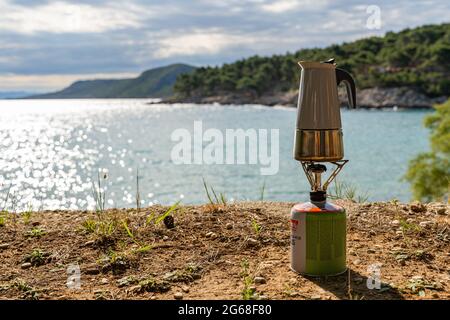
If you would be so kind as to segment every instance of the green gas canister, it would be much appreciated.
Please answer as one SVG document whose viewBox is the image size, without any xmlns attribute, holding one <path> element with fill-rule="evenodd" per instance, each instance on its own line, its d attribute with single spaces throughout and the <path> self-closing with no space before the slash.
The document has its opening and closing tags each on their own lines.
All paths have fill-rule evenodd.
<svg viewBox="0 0 450 320">
<path fill-rule="evenodd" d="M 295 204 L 292 208 L 290 216 L 291 228 L 291 269 L 299 273 L 313 276 L 336 275 L 346 272 L 346 214 L 345 209 L 335 204 L 327 202 L 319 203 L 309 202 Z"/>
</svg>

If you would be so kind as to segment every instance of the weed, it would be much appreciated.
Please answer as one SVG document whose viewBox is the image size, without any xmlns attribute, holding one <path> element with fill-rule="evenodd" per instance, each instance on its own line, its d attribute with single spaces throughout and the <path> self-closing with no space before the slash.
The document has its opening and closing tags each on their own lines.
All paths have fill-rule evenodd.
<svg viewBox="0 0 450 320">
<path fill-rule="evenodd" d="M 218 197 L 213 187 L 211 185 L 209 188 L 204 178 L 201 179 L 203 179 L 203 183 L 207 197 L 211 205 L 218 205 L 222 204 L 226 206 L 227 202 L 225 195 L 222 193 L 218 194 L 220 195 Z M 214 201 L 213 199 L 211 195 L 211 193 L 214 197 Z"/>
<path fill-rule="evenodd" d="M 156 292 L 160 293 L 169 291 L 171 286 L 169 282 L 164 280 L 159 280 L 152 277 L 143 280 L 139 282 L 140 291 L 152 292 Z"/>
<path fill-rule="evenodd" d="M 155 225 L 157 225 L 163 221 L 167 216 L 177 209 L 181 200 L 179 200 L 173 205 L 163 214 L 155 220 Z"/>
<path fill-rule="evenodd" d="M 152 247 L 152 246 L 141 243 L 138 241 L 137 240 L 135 236 L 129 227 L 126 221 L 124 219 L 122 222 L 122 225 L 128 236 L 133 242 L 139 246 L 139 248 L 135 250 L 138 251 L 136 252 L 143 253 L 149 251 Z"/>
<path fill-rule="evenodd" d="M 155 218 L 155 214 L 156 213 L 152 212 L 147 216 L 146 221 L 146 225 L 148 225 L 152 223 L 154 218 Z"/>
<path fill-rule="evenodd" d="M 407 220 L 403 219 L 404 218 L 400 219 L 400 226 L 403 232 L 408 232 L 410 231 L 415 232 L 419 232 L 421 229 L 421 227 L 417 224 L 410 222 L 412 223 L 405 221 Z"/>
<path fill-rule="evenodd" d="M 137 167 L 136 174 L 136 208 L 138 212 L 140 209 L 140 205 L 141 201 L 139 185 L 139 170 Z"/>
<path fill-rule="evenodd" d="M 24 297 L 25 299 L 34 300 L 38 300 L 39 298 L 39 294 L 37 289 L 28 284 L 23 280 L 19 279 L 16 279 L 12 285 L 12 287 L 13 287 L 20 291 L 24 293 Z"/>
<path fill-rule="evenodd" d="M 344 199 L 359 203 L 363 203 L 368 201 L 369 196 L 367 192 L 362 193 L 358 193 L 357 187 L 354 185 L 343 182 L 339 182 L 335 178 L 334 185 L 334 193 L 330 193 L 329 197 L 335 199 Z"/>
<path fill-rule="evenodd" d="M 46 231 L 40 228 L 36 227 L 35 227 L 26 233 L 27 238 L 28 237 L 32 237 L 39 238 L 46 234 Z"/>
<path fill-rule="evenodd" d="M 87 219 L 82 223 L 82 227 L 85 231 L 87 233 L 91 234 L 96 232 L 97 228 L 97 222 L 93 219 Z"/>
<path fill-rule="evenodd" d="M 94 182 L 92 182 L 92 186 L 93 196 L 95 200 L 96 204 L 96 211 L 99 212 L 103 212 L 105 209 L 106 194 L 106 190 L 102 187 L 101 180 L 106 180 L 107 178 L 107 173 L 103 173 L 103 175 L 101 178 L 100 170 L 97 174 L 97 184 L 96 186 Z"/>
<path fill-rule="evenodd" d="M 262 228 L 255 219 L 252 219 L 251 224 L 252 222 L 252 227 L 256 234 L 259 234 Z"/>
<path fill-rule="evenodd" d="M 28 210 L 22 213 L 23 220 L 24 224 L 29 224 L 30 221 L 32 216 L 32 205 L 30 204 L 29 203 Z"/>
<path fill-rule="evenodd" d="M 30 254 L 25 257 L 24 261 L 27 262 L 31 263 L 34 266 L 38 266 L 42 265 L 46 263 L 49 256 L 49 254 L 45 252 L 40 249 L 33 249 L 33 250 Z"/>
<path fill-rule="evenodd" d="M 242 269 L 240 274 L 243 280 L 244 286 L 243 290 L 241 291 L 241 295 L 243 300 L 251 300 L 255 298 L 256 288 L 255 290 L 253 279 L 250 274 L 249 271 L 249 264 L 247 260 L 243 260 L 241 263 L 241 267 Z"/>
<path fill-rule="evenodd" d="M 424 279 L 420 276 L 417 276 L 410 278 L 406 286 L 406 288 L 410 290 L 413 293 L 417 294 L 423 298 L 426 294 L 425 290 L 427 289 L 432 290 L 442 290 L 442 286 L 439 284 L 434 282 L 430 282 Z"/>
<path fill-rule="evenodd" d="M 3 210 L 1 213 L 0 211 L 0 227 L 4 227 L 6 224 L 7 216 L 7 212 L 6 214 Z"/>
</svg>

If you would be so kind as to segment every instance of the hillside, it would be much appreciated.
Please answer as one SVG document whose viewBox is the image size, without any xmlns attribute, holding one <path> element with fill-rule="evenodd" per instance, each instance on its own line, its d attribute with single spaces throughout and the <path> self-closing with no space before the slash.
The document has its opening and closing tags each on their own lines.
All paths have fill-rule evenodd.
<svg viewBox="0 0 450 320">
<path fill-rule="evenodd" d="M 354 76 L 359 90 L 373 88 L 398 88 L 402 90 L 393 92 L 394 99 L 401 99 L 404 91 L 413 91 L 417 94 L 418 106 L 431 103 L 429 99 L 450 96 L 450 23 L 438 25 L 428 25 L 395 33 L 390 31 L 383 37 L 372 37 L 338 45 L 337 44 L 322 48 L 303 49 L 293 53 L 268 57 L 255 56 L 218 67 L 203 67 L 190 74 L 180 76 L 175 85 L 176 99 L 193 102 L 211 102 L 216 101 L 224 103 L 260 101 L 270 103 L 295 101 L 300 72 L 297 61 L 304 60 L 322 61 L 334 56 L 339 67 L 348 70 Z"/>
<path fill-rule="evenodd" d="M 60 91 L 46 94 L 36 95 L 27 98 L 40 99 L 94 98 L 158 98 L 170 96 L 172 94 L 173 86 L 178 75 L 191 73 L 195 68 L 191 66 L 183 64 L 173 64 L 168 66 L 151 69 L 144 72 L 136 78 L 128 79 L 106 80 L 92 80 L 78 81 L 66 88 Z"/>
</svg>

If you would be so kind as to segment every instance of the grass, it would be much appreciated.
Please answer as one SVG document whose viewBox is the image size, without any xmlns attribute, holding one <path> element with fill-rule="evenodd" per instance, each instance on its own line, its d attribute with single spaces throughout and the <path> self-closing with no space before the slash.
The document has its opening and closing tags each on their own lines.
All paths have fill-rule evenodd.
<svg viewBox="0 0 450 320">
<path fill-rule="evenodd" d="M 0 227 L 4 227 L 6 224 L 7 217 L 7 213 L 6 213 L 3 211 L 1 211 L 0 214 Z"/>
<path fill-rule="evenodd" d="M 27 283 L 23 280 L 19 279 L 17 279 L 13 282 L 12 287 L 13 287 L 20 291 L 24 293 L 24 298 L 26 299 L 33 300 L 37 300 L 39 299 L 39 295 L 38 290 Z"/>
<path fill-rule="evenodd" d="M 33 249 L 33 251 L 24 258 L 25 262 L 29 262 L 30 263 L 34 266 L 39 266 L 45 264 L 49 255 L 49 254 L 45 252 L 40 249 Z"/>
<path fill-rule="evenodd" d="M 30 221 L 32 216 L 33 209 L 31 204 L 29 204 L 28 209 L 28 210 L 22 213 L 22 216 L 24 224 L 29 224 Z"/>
<path fill-rule="evenodd" d="M 176 211 L 181 201 L 182 200 L 179 200 L 174 204 L 164 213 L 155 220 L 154 223 L 156 225 L 160 224 L 163 220 L 171 214 L 171 213 Z"/>
<path fill-rule="evenodd" d="M 101 178 L 100 172 L 101 171 L 97 172 L 97 184 L 96 186 L 94 182 L 92 182 L 92 188 L 93 196 L 95 200 L 96 204 L 96 211 L 98 212 L 102 212 L 105 210 L 106 192 L 102 186 L 101 179 L 105 180 L 107 179 L 107 175 L 108 174 L 104 173 L 102 179 Z"/>
<path fill-rule="evenodd" d="M 243 290 L 241 292 L 241 296 L 243 300 L 251 300 L 255 299 L 255 295 L 256 291 L 254 284 L 253 278 L 250 274 L 249 269 L 249 264 L 247 260 L 243 260 L 241 263 L 241 272 L 240 274 L 242 278 L 244 286 Z"/>
<path fill-rule="evenodd" d="M 367 192 L 361 193 L 359 193 L 357 188 L 355 185 L 344 182 L 340 182 L 336 179 L 335 178 L 334 185 L 334 193 L 330 192 L 329 197 L 333 199 L 342 199 L 349 200 L 354 202 L 361 203 L 367 202 L 369 196 Z"/>
<path fill-rule="evenodd" d="M 258 223 L 255 219 L 252 219 L 251 224 L 252 222 L 252 227 L 256 234 L 259 234 L 262 228 L 263 227 L 259 224 Z"/>
<path fill-rule="evenodd" d="M 137 240 L 134 234 L 131 230 L 126 220 L 122 220 L 122 225 L 128 236 L 133 242 L 139 246 L 138 249 L 135 250 L 136 252 L 143 253 L 148 251 L 152 249 L 152 246 L 145 244 L 142 243 Z"/>
<path fill-rule="evenodd" d="M 136 210 L 138 211 L 140 210 L 141 200 L 139 184 L 139 168 L 137 168 L 136 171 Z"/>
<path fill-rule="evenodd" d="M 223 193 L 219 193 L 219 195 L 218 197 L 213 187 L 211 186 L 208 187 L 208 186 L 204 178 L 202 178 L 204 187 L 209 203 L 213 205 L 222 205 L 226 206 L 227 205 L 227 201 L 225 196 Z M 214 200 L 213 198 L 214 196 Z"/>
<path fill-rule="evenodd" d="M 28 237 L 30 237 L 39 238 L 46 234 L 46 231 L 43 229 L 36 227 L 35 227 L 26 233 L 27 238 Z"/>
</svg>

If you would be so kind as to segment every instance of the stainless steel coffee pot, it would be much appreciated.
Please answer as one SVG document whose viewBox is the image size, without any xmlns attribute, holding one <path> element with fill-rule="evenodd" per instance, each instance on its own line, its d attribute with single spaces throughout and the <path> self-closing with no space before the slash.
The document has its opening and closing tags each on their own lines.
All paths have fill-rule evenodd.
<svg viewBox="0 0 450 320">
<path fill-rule="evenodd" d="M 347 71 L 337 68 L 334 62 L 334 58 L 324 62 L 300 61 L 299 64 L 302 69 L 299 89 L 297 122 L 295 134 L 294 149 L 294 158 L 299 161 L 331 162 L 340 160 L 344 158 L 343 137 L 337 86 L 342 82 L 346 85 L 348 99 L 350 108 L 356 108 L 356 96 L 355 83 L 352 77 Z"/>
</svg>

